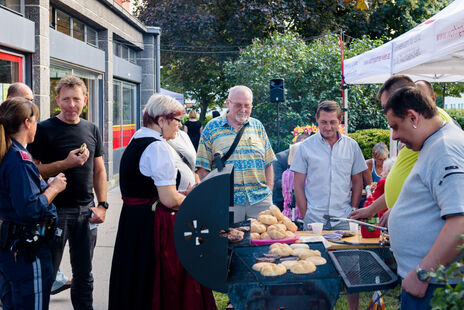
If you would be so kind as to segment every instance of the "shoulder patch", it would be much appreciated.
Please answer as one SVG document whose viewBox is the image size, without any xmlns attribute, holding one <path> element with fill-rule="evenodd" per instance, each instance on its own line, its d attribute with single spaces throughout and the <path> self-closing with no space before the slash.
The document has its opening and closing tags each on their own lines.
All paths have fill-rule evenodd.
<svg viewBox="0 0 464 310">
<path fill-rule="evenodd" d="M 32 162 L 32 158 L 30 154 L 27 152 L 20 150 L 19 152 L 21 156 L 24 161 L 28 161 Z"/>
</svg>

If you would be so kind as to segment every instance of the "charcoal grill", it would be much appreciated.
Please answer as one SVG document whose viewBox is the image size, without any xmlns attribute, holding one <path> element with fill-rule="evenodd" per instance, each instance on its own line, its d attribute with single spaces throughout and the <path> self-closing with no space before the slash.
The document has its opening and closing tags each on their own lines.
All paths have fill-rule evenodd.
<svg viewBox="0 0 464 310">
<path fill-rule="evenodd" d="M 220 231 L 229 229 L 229 210 L 233 211 L 233 165 L 227 165 L 222 171 L 213 170 L 187 197 L 179 209 L 174 226 L 174 240 L 179 259 L 188 272 L 199 282 L 210 289 L 228 294 L 231 302 L 237 310 L 246 309 L 331 309 L 336 303 L 341 287 L 341 278 L 349 293 L 385 289 L 395 286 L 398 278 L 372 251 L 350 250 L 328 252 L 321 242 L 310 243 L 310 248 L 319 250 L 327 261 L 325 265 L 317 266 L 317 271 L 311 274 L 301 275 L 289 273 L 275 277 L 264 277 L 252 270 L 252 265 L 256 262 L 256 258 L 269 251 L 269 245 L 251 246 L 248 232 L 242 242 L 230 244 L 226 237 L 220 236 Z M 381 281 L 376 283 L 376 275 Z"/>
</svg>

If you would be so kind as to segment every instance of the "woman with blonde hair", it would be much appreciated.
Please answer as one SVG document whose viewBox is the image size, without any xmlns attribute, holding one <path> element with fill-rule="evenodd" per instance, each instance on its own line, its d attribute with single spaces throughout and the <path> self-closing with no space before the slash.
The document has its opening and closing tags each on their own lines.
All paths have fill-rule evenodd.
<svg viewBox="0 0 464 310">
<path fill-rule="evenodd" d="M 216 309 L 212 291 L 203 287 L 188 274 L 181 264 L 175 251 L 173 229 L 177 211 L 191 188 L 184 192 L 179 192 L 176 186 L 178 175 L 168 141 L 175 138 L 182 124 L 181 119 L 185 112 L 183 107 L 176 99 L 164 95 L 156 94 L 151 96 L 143 112 L 143 127 L 134 134 L 122 157 L 120 167 L 120 186 L 123 202 L 114 251 L 110 280 L 109 309 Z"/>
<path fill-rule="evenodd" d="M 381 178 L 382 173 L 383 169 L 383 164 L 385 160 L 389 157 L 389 152 L 387 146 L 382 142 L 375 144 L 372 150 L 372 154 L 373 158 L 366 160 L 366 164 L 368 168 L 363 174 L 366 185 L 370 185 L 373 182 L 378 182 Z"/>
<path fill-rule="evenodd" d="M 187 133 L 191 140 L 195 148 L 195 150 L 198 150 L 198 148 L 200 137 L 202 130 L 201 122 L 198 120 L 196 111 L 192 109 L 189 113 L 189 119 L 184 125 L 184 131 Z"/>
<path fill-rule="evenodd" d="M 37 120 L 39 113 L 38 107 L 23 97 L 14 97 L 3 102 L 0 106 L 0 216 L 1 223 L 0 244 L 0 277 L 2 281 L 2 300 L 4 309 L 48 309 L 51 286 L 54 279 L 51 252 L 48 242 L 54 235 L 53 223 L 56 218 L 56 208 L 51 202 L 66 186 L 66 177 L 61 173 L 47 183 L 41 178 L 37 167 L 26 149 L 27 144 L 33 142 L 37 127 Z"/>
</svg>

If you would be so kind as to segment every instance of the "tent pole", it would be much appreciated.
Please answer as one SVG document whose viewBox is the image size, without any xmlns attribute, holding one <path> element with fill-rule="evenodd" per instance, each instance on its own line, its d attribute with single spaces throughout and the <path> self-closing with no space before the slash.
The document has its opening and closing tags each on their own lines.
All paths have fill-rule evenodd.
<svg viewBox="0 0 464 310">
<path fill-rule="evenodd" d="M 344 59 L 343 38 L 343 31 L 344 30 L 340 29 L 340 33 L 339 35 L 340 41 L 341 71 L 341 77 L 342 99 L 342 108 L 344 120 L 345 133 L 348 134 L 348 111 L 347 90 L 345 85 L 344 76 Z"/>
</svg>

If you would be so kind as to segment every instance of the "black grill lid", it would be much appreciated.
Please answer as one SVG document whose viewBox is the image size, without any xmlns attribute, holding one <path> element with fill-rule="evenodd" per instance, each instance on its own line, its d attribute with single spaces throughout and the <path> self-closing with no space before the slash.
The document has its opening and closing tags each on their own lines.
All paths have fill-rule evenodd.
<svg viewBox="0 0 464 310">
<path fill-rule="evenodd" d="M 338 250 L 336 251 L 329 252 L 329 254 L 335 267 L 343 280 L 348 292 L 351 293 L 388 289 L 394 287 L 399 279 L 374 252 L 367 250 Z"/>
<path fill-rule="evenodd" d="M 227 165 L 220 173 L 215 169 L 198 185 L 194 188 L 181 205 L 177 214 L 174 229 L 174 238 L 177 254 L 182 264 L 190 275 L 204 286 L 216 291 L 227 292 L 227 285 L 228 239 L 220 236 L 220 230 L 228 230 L 229 216 L 229 207 L 233 202 L 233 165 Z"/>
</svg>

